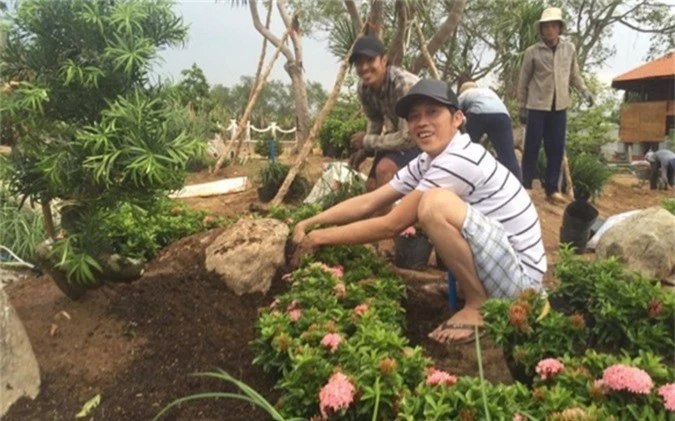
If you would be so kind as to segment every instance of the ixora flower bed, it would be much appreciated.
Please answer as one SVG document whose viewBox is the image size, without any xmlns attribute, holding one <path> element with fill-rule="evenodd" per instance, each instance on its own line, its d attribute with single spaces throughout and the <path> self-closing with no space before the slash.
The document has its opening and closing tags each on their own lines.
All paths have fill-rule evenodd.
<svg viewBox="0 0 675 421">
<path fill-rule="evenodd" d="M 411 347 L 404 333 L 404 285 L 372 251 L 364 247 L 334 247 L 324 249 L 283 279 L 289 283 L 288 291 L 276 297 L 269 308 L 261 309 L 258 323 L 259 337 L 253 344 L 257 354 L 256 363 L 277 376 L 281 398 L 273 405 L 226 373 L 206 373 L 236 384 L 245 394 L 224 393 L 191 397 L 181 400 L 217 396 L 249 400 L 266 409 L 274 420 L 323 419 L 374 420 L 675 420 L 675 372 L 673 368 L 675 297 L 661 291 L 656 282 L 623 271 L 616 261 L 586 262 L 565 249 L 556 271 L 562 285 L 551 292 L 548 300 L 528 290 L 515 300 L 489 300 L 484 307 L 487 333 L 503 348 L 518 381 L 510 385 L 492 384 L 479 378 L 459 377 L 436 369 L 420 347 Z"/>
</svg>

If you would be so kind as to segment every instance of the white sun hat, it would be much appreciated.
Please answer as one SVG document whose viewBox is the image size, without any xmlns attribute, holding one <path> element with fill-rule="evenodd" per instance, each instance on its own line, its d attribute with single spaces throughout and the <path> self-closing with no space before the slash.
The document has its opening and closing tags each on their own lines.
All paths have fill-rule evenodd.
<svg viewBox="0 0 675 421">
<path fill-rule="evenodd" d="M 534 23 L 534 26 L 538 34 L 540 31 L 540 24 L 544 22 L 551 22 L 556 21 L 560 22 L 562 26 L 561 31 L 565 29 L 565 22 L 564 22 L 561 9 L 556 7 L 549 7 L 544 10 L 539 20 Z"/>
</svg>

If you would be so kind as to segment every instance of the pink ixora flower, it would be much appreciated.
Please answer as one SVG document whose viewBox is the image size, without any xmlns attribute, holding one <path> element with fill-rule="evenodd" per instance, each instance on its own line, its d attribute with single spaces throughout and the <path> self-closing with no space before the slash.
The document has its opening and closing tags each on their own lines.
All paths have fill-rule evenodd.
<svg viewBox="0 0 675 421">
<path fill-rule="evenodd" d="M 369 308 L 369 305 L 367 304 L 359 304 L 361 305 L 357 305 L 354 309 L 354 314 L 357 315 L 361 315 L 365 313 Z"/>
<path fill-rule="evenodd" d="M 272 309 L 276 308 L 276 307 L 279 303 L 279 299 L 277 298 L 275 298 L 270 305 L 269 308 Z"/>
<path fill-rule="evenodd" d="M 339 283 L 334 286 L 333 291 L 335 294 L 337 298 L 342 299 L 346 297 L 346 288 L 344 283 Z"/>
<path fill-rule="evenodd" d="M 327 347 L 330 348 L 330 353 L 334 353 L 337 349 L 342 340 L 342 336 L 336 333 L 329 333 L 324 336 L 321 342 L 322 345 Z"/>
<path fill-rule="evenodd" d="M 339 278 L 343 277 L 344 273 L 344 268 L 340 265 L 332 267 L 320 262 L 315 264 L 322 270 L 338 278 Z"/>
<path fill-rule="evenodd" d="M 302 316 L 303 310 L 301 309 L 293 309 L 288 312 L 289 318 L 290 320 L 295 322 L 296 321 Z"/>
<path fill-rule="evenodd" d="M 282 281 L 289 282 L 292 280 L 292 274 L 290 273 L 285 273 L 281 278 Z"/>
<path fill-rule="evenodd" d="M 407 238 L 408 237 L 415 236 L 416 234 L 416 230 L 414 226 L 411 226 L 402 231 L 400 235 Z"/>
<path fill-rule="evenodd" d="M 543 380 L 555 377 L 558 374 L 564 369 L 564 364 L 557 359 L 551 358 L 541 360 L 536 367 L 536 373 L 540 375 Z"/>
<path fill-rule="evenodd" d="M 649 394 L 653 386 L 653 382 L 648 373 L 641 369 L 620 364 L 616 364 L 609 367 L 604 370 L 602 379 L 605 386 L 609 389 L 615 391 L 626 391 L 637 394 Z"/>
<path fill-rule="evenodd" d="M 348 408 L 353 401 L 355 391 L 355 387 L 343 373 L 337 372 L 331 376 L 328 382 L 321 390 L 319 394 L 320 403 L 319 404 L 321 413 L 325 419 L 328 417 L 328 410 L 335 412 Z"/>
<path fill-rule="evenodd" d="M 661 386 L 658 390 L 658 394 L 662 397 L 664 401 L 664 405 L 666 410 L 671 412 L 675 412 L 675 383 L 669 383 Z"/>
<path fill-rule="evenodd" d="M 513 415 L 512 421 L 527 421 L 525 417 L 522 415 L 518 413 L 517 413 Z"/>
<path fill-rule="evenodd" d="M 434 368 L 435 369 L 431 369 L 426 378 L 426 384 L 432 386 L 442 385 L 451 386 L 457 383 L 457 377 L 450 374 L 442 370 L 438 370 Z"/>
</svg>

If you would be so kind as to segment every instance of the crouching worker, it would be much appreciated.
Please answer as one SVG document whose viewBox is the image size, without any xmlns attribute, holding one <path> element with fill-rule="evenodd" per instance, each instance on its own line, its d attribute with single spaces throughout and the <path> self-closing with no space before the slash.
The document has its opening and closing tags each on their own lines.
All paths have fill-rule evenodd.
<svg viewBox="0 0 675 421">
<path fill-rule="evenodd" d="M 419 221 L 443 261 L 454 275 L 465 300 L 465 307 L 431 333 L 430 337 L 442 343 L 464 343 L 474 340 L 474 327 L 483 325 L 480 307 L 488 297 L 515 297 L 526 288 L 543 289 L 542 280 L 547 264 L 538 215 L 530 197 L 517 178 L 494 158 L 486 149 L 457 131 L 463 120 L 456 96 L 445 82 L 434 80 L 421 80 L 396 104 L 396 113 L 407 120 L 410 134 L 423 152 L 395 175 L 390 182 L 374 191 L 350 199 L 298 224 L 293 232 L 293 240 L 297 245 L 294 261 L 322 245 L 361 244 L 394 237 L 406 228 Z M 400 199 L 400 203 L 384 216 L 370 217 L 378 210 L 388 207 Z M 319 224 L 336 226 L 310 231 L 311 227 Z"/>
</svg>

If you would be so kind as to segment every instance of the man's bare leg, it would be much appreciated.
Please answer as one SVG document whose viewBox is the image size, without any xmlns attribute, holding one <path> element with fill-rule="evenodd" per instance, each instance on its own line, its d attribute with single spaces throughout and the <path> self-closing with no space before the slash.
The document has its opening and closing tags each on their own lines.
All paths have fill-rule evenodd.
<svg viewBox="0 0 675 421">
<path fill-rule="evenodd" d="M 437 253 L 446 264 L 455 277 L 459 288 L 463 291 L 465 300 L 464 308 L 451 317 L 446 323 L 460 325 L 483 326 L 483 320 L 480 310 L 481 305 L 486 301 L 487 295 L 476 271 L 474 259 L 469 245 L 460 232 L 467 213 L 467 205 L 455 194 L 442 189 L 434 189 L 425 193 L 422 198 L 418 210 L 418 218 L 425 232 L 433 243 Z M 433 331 L 429 336 L 438 342 L 447 343 L 464 340 L 474 334 L 474 330 L 465 328 L 454 328 L 444 327 L 445 323 Z"/>
</svg>

